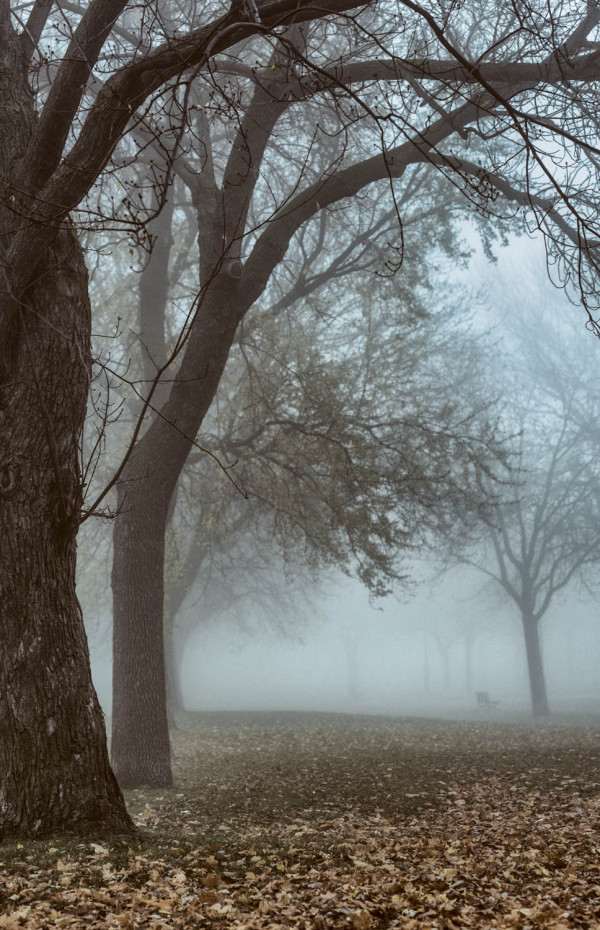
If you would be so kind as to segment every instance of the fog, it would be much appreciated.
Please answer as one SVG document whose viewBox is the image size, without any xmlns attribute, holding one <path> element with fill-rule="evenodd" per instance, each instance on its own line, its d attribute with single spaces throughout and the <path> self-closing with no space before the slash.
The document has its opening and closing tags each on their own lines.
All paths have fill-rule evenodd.
<svg viewBox="0 0 600 930">
<path fill-rule="evenodd" d="M 475 712 L 475 691 L 485 690 L 501 702 L 497 713 L 529 713 L 529 695 L 522 634 L 517 621 L 508 611 L 492 611 L 483 598 L 461 599 L 457 591 L 464 588 L 459 577 L 434 592 L 420 592 L 410 603 L 387 603 L 377 611 L 357 584 L 342 584 L 329 596 L 323 623 L 306 633 L 303 643 L 275 641 L 263 634 L 246 641 L 216 629 L 208 635 L 197 634 L 184 665 L 184 687 L 189 708 L 207 709 L 267 709 L 345 711 L 361 713 L 459 715 Z M 600 710 L 600 639 L 595 606 L 574 602 L 564 604 L 548 622 L 544 637 L 544 653 L 550 694 L 555 711 Z M 466 671 L 466 634 L 472 637 L 471 682 Z"/>
<path fill-rule="evenodd" d="M 293 710 L 484 719 L 530 719 L 531 713 L 524 645 L 518 617 L 483 586 L 475 574 L 464 571 L 433 585 L 423 582 L 413 597 L 400 602 L 391 597 L 372 607 L 366 592 L 357 582 L 337 578 L 319 604 L 319 616 L 287 637 L 260 628 L 253 634 L 216 624 L 198 631 L 189 641 L 181 673 L 185 702 L 188 710 Z M 547 617 L 541 634 L 552 714 L 567 717 L 600 713 L 600 628 L 597 602 L 573 597 L 563 599 Z M 105 713 L 110 714 L 110 664 L 106 641 L 91 641 L 94 678 Z M 486 691 L 501 704 L 489 712 L 476 708 L 476 691 Z M 469 679 L 467 648 L 471 642 L 471 671 Z"/>
<path fill-rule="evenodd" d="M 199 628 L 188 638 L 180 672 L 185 707 L 190 710 L 296 710 L 508 720 L 531 719 L 531 702 L 523 637 L 518 611 L 482 573 L 462 567 L 441 575 L 433 562 L 414 561 L 407 566 L 413 583 L 395 596 L 373 602 L 362 585 L 341 575 L 329 575 L 307 593 L 310 609 L 286 620 L 285 631 L 274 630 L 249 600 L 241 606 L 245 631 L 234 621 L 207 623 L 201 615 L 202 598 L 194 595 L 183 609 Z M 596 600 L 573 584 L 555 599 L 541 623 L 542 652 L 552 713 L 567 719 L 600 712 L 600 627 Z M 493 326 L 510 333 L 510 310 L 517 302 L 533 314 L 542 306 L 556 315 L 578 313 L 563 294 L 549 283 L 541 243 L 525 239 L 499 251 L 497 264 L 490 266 L 466 227 L 464 235 L 476 251 L 468 269 L 456 270 L 454 284 L 476 308 L 476 323 L 483 329 Z M 109 617 L 107 610 L 90 633 L 94 680 L 107 715 L 111 707 Z M 485 691 L 497 706 L 487 711 L 477 707 L 476 692 Z M 591 341 L 582 321 L 576 339 Z"/>
</svg>

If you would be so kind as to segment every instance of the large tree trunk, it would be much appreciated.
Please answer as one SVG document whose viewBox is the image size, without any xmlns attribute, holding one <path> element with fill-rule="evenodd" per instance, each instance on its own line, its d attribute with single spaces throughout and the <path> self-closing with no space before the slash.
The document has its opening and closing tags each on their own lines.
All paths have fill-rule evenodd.
<svg viewBox="0 0 600 930">
<path fill-rule="evenodd" d="M 539 622 L 529 613 L 523 612 L 522 619 L 526 649 L 527 662 L 533 713 L 535 717 L 545 716 L 549 715 L 549 708 L 539 633 Z"/>
<path fill-rule="evenodd" d="M 164 659 L 163 613 L 164 597 L 164 544 L 170 500 L 193 442 L 216 391 L 242 314 L 237 308 L 237 282 L 224 276 L 214 281 L 214 289 L 207 296 L 192 330 L 180 371 L 173 385 L 171 396 L 135 448 L 119 482 L 118 495 L 118 515 L 115 521 L 112 583 L 114 635 L 113 664 L 113 722 L 111 751 L 114 770 L 122 786 L 133 787 L 144 785 L 165 786 L 172 784 Z"/>
<path fill-rule="evenodd" d="M 2 596 L 0 600 L 0 626 L 3 646 L 0 667 L 0 722 L 1 824 L 6 834 L 33 835 L 76 830 L 85 833 L 116 833 L 132 829 L 119 788 L 108 764 L 104 718 L 92 684 L 88 650 L 81 612 L 75 593 L 76 532 L 80 501 L 78 447 L 89 382 L 89 311 L 86 292 L 86 272 L 75 236 L 65 230 L 50 258 L 38 293 L 30 292 L 22 318 L 22 332 L 15 361 L 16 382 L 2 393 L 3 450 L 0 471 L 0 538 L 2 542 Z"/>
<path fill-rule="evenodd" d="M 3 266 L 0 313 L 4 336 L 0 361 L 0 544 L 2 548 L 0 590 L 0 835 L 25 837 L 68 832 L 100 836 L 134 831 L 119 787 L 109 765 L 103 714 L 92 683 L 85 630 L 75 591 L 76 537 L 81 501 L 79 454 L 90 376 L 90 314 L 85 263 L 75 234 L 66 224 L 39 258 L 33 286 L 10 302 L 11 281 L 27 278 L 23 269 Z M 6 22 L 1 23 L 2 62 L 0 68 L 0 182 L 10 191 L 11 170 L 26 148 L 34 120 L 26 80 L 26 66 Z M 0 237 L 4 255 L 23 220 L 4 206 L 0 207 Z"/>
</svg>

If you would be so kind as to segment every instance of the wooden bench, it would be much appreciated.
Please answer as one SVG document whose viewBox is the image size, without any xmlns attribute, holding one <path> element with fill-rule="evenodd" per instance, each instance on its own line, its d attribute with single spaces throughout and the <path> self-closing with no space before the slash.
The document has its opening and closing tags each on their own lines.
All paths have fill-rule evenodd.
<svg viewBox="0 0 600 930">
<path fill-rule="evenodd" d="M 491 700 L 487 691 L 476 691 L 476 697 L 477 705 L 479 709 L 489 710 L 494 708 L 498 706 L 500 702 L 499 700 Z"/>
</svg>

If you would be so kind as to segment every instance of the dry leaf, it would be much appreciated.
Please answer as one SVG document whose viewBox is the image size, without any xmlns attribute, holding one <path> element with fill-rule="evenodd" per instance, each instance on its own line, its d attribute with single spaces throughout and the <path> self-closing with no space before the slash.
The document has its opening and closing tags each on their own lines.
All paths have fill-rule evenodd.
<svg viewBox="0 0 600 930">
<path fill-rule="evenodd" d="M 353 930 L 370 930 L 373 923 L 372 917 L 367 910 L 361 910 L 354 913 L 351 919 L 351 923 Z"/>
</svg>

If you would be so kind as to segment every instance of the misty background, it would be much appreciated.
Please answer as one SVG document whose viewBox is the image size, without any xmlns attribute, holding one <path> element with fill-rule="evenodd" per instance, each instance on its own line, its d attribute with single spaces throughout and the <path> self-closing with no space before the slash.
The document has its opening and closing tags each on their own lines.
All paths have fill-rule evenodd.
<svg viewBox="0 0 600 930">
<path fill-rule="evenodd" d="M 278 618 L 277 604 L 266 614 L 249 592 L 232 615 L 202 618 L 202 590 L 192 590 L 180 614 L 198 627 L 187 640 L 180 673 L 184 702 L 188 710 L 297 710 L 491 719 L 520 719 L 532 716 L 523 634 L 517 610 L 492 581 L 470 567 L 442 568 L 433 555 L 410 562 L 410 580 L 392 596 L 376 599 L 357 581 L 331 570 L 292 595 L 282 618 Z M 502 342 L 508 360 L 515 307 L 524 319 L 536 320 L 543 309 L 548 319 L 569 321 L 570 351 L 597 352 L 595 338 L 586 330 L 581 312 L 549 280 L 542 240 L 521 237 L 495 249 L 495 262 L 483 254 L 476 231 L 465 225 L 463 238 L 473 254 L 466 267 L 455 267 L 447 286 L 474 311 L 475 326 Z M 551 708 L 556 716 L 600 713 L 600 605 L 590 586 L 574 581 L 556 596 L 541 623 L 541 642 Z M 80 583 L 80 594 L 88 627 L 94 680 L 106 715 L 111 713 L 111 656 L 109 561 L 105 560 L 104 595 L 100 598 Z M 477 707 L 476 692 L 485 690 L 499 706 L 487 711 Z M 281 575 L 281 591 L 285 593 L 288 580 Z M 109 537 L 112 528 L 106 523 L 103 530 Z"/>
<path fill-rule="evenodd" d="M 252 634 L 216 624 L 194 635 L 183 665 L 184 696 L 189 710 L 292 710 L 461 717 L 484 714 L 476 708 L 475 691 L 486 690 L 502 704 L 492 712 L 495 720 L 507 715 L 530 715 L 530 700 L 522 633 L 510 606 L 494 603 L 494 597 L 481 590 L 481 581 L 466 571 L 433 585 L 423 583 L 414 597 L 401 602 L 389 598 L 374 608 L 360 583 L 335 578 L 319 606 L 321 614 L 286 637 L 260 627 Z M 553 711 L 567 714 L 600 713 L 600 632 L 597 603 L 574 596 L 565 598 L 547 617 L 542 632 L 543 650 Z M 110 643 L 107 638 L 91 638 L 93 676 L 103 708 L 110 715 L 111 693 Z M 472 636 L 471 677 L 468 673 L 467 639 Z"/>
</svg>

